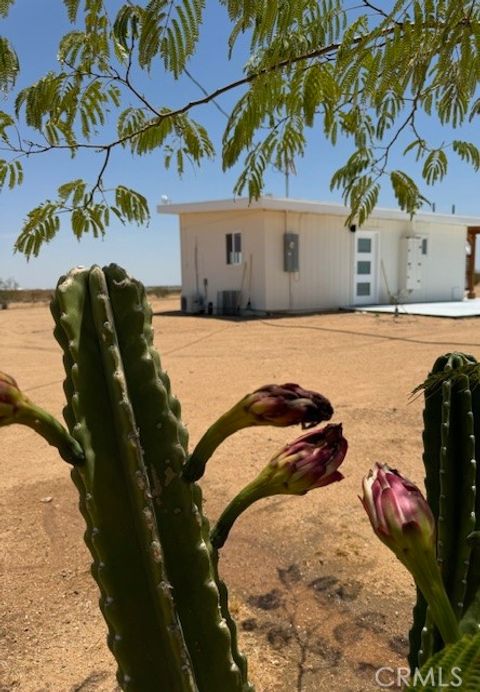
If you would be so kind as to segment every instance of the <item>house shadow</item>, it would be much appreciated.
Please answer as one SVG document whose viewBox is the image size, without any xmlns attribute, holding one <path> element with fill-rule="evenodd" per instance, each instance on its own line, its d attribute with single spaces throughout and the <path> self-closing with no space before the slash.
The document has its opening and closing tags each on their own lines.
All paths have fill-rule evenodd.
<svg viewBox="0 0 480 692">
<path fill-rule="evenodd" d="M 259 321 L 267 319 L 271 320 L 289 318 L 338 314 L 346 312 L 350 312 L 350 310 L 342 308 L 332 310 L 319 310 L 294 312 L 290 311 L 266 311 L 244 310 L 233 314 L 207 313 L 186 313 L 179 309 L 174 310 L 152 312 L 154 317 L 172 317 L 195 318 L 200 320 L 236 322 Z"/>
</svg>

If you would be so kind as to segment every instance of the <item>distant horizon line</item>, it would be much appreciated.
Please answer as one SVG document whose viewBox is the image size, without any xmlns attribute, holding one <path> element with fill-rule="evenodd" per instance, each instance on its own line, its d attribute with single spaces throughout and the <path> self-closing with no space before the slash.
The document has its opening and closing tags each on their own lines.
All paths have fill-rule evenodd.
<svg viewBox="0 0 480 692">
<path fill-rule="evenodd" d="M 180 291 L 182 287 L 181 284 L 153 284 L 144 286 L 147 291 L 160 290 L 166 290 L 170 292 Z M 15 288 L 8 288 L 4 289 L 0 288 L 0 291 L 8 292 L 25 291 L 55 291 L 57 287 L 34 287 L 23 286 Z"/>
</svg>

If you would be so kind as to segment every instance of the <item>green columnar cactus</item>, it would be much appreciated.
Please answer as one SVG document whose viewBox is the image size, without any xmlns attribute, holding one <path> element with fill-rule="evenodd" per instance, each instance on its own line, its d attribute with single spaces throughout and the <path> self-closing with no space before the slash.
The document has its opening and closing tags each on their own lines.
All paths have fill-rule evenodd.
<svg viewBox="0 0 480 692">
<path fill-rule="evenodd" d="M 252 689 L 247 680 L 246 662 L 237 649 L 235 626 L 228 613 L 226 588 L 218 578 L 216 557 L 208 539 L 209 524 L 201 512 L 201 492 L 197 485 L 185 482 L 181 474 L 186 455 L 187 434 L 179 419 L 179 403 L 171 394 L 169 381 L 152 346 L 151 313 L 147 306 L 143 287 L 113 264 L 109 268 L 76 269 L 60 279 L 51 308 L 56 322 L 55 335 L 63 350 L 66 375 L 64 387 L 68 402 L 64 414 L 67 425 L 84 450 L 86 462 L 73 468 L 72 477 L 80 493 L 80 507 L 87 524 L 86 541 L 93 557 L 92 571 L 101 591 L 100 605 L 109 629 L 108 643 L 118 662 L 118 680 L 123 689 L 145 692 L 246 692 Z"/>
<path fill-rule="evenodd" d="M 423 458 L 426 474 L 425 482 L 428 501 L 434 515 L 437 527 L 437 556 L 446 590 L 461 631 L 474 634 L 480 629 L 480 545 L 477 539 L 480 528 L 480 467 L 476 462 L 480 440 L 480 365 L 473 356 L 452 352 L 437 359 L 429 376 L 423 386 L 425 397 L 423 442 L 424 446 Z M 412 670 L 421 665 L 433 654 L 442 648 L 442 641 L 432 622 L 431 614 L 422 595 L 418 592 L 410 638 L 409 662 Z"/>
</svg>

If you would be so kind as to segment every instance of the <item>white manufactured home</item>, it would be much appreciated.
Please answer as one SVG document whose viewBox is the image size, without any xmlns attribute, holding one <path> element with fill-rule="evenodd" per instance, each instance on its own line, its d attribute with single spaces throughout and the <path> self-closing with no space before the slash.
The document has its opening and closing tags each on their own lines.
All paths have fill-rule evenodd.
<svg viewBox="0 0 480 692">
<path fill-rule="evenodd" d="M 465 289 L 467 239 L 480 230 L 480 219 L 432 213 L 420 213 L 411 220 L 408 215 L 397 210 L 376 209 L 362 228 L 344 225 L 349 212 L 343 205 L 267 197 L 251 202 L 246 199 L 224 200 L 158 205 L 158 213 L 180 215 L 182 289 L 182 309 L 189 313 L 201 312 L 230 313 L 248 311 L 315 311 L 362 305 L 463 300 Z"/>
</svg>

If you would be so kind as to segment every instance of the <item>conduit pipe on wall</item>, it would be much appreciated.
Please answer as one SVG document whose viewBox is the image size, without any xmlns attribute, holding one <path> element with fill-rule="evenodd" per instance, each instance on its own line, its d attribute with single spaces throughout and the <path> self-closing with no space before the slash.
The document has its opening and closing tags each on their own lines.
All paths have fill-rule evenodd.
<svg viewBox="0 0 480 692">
<path fill-rule="evenodd" d="M 287 271 L 288 275 L 288 304 L 289 310 L 293 310 L 293 296 L 292 277 L 292 273 Z M 288 211 L 289 210 L 285 209 L 284 214 L 284 234 L 288 232 Z"/>
</svg>

